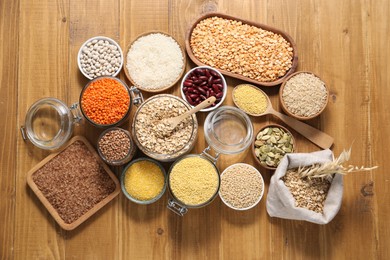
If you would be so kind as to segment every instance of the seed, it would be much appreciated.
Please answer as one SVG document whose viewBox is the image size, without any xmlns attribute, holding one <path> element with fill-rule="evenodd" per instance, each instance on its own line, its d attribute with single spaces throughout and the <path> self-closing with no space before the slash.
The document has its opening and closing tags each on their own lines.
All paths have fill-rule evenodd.
<svg viewBox="0 0 390 260">
<path fill-rule="evenodd" d="M 256 157 L 258 158 L 261 164 L 266 165 L 270 167 L 277 167 L 280 161 L 286 153 L 291 153 L 293 150 L 293 146 L 292 137 L 290 133 L 285 131 L 281 128 L 272 126 L 273 127 L 267 127 L 259 132 L 256 137 L 254 144 L 255 152 Z"/>
<path fill-rule="evenodd" d="M 263 192 L 263 188 L 264 184 L 260 173 L 251 166 L 246 164 L 236 164 L 231 166 L 222 173 L 221 179 L 220 196 L 225 203 L 230 206 L 234 208 L 243 209 L 251 207 L 258 202 L 261 197 Z"/>
</svg>

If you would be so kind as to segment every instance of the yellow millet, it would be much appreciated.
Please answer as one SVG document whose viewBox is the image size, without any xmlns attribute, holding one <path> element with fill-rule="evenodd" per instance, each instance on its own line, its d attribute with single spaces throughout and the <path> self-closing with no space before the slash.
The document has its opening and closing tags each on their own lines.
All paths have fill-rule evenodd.
<svg viewBox="0 0 390 260">
<path fill-rule="evenodd" d="M 202 204 L 206 202 L 216 194 L 218 188 L 219 182 L 218 172 L 214 166 L 209 160 L 199 157 L 187 157 L 178 162 L 171 171 L 169 179 L 171 190 L 175 197 L 187 205 L 192 205 L 194 206 Z"/>
<path fill-rule="evenodd" d="M 248 84 L 243 84 L 237 86 L 233 93 L 233 97 L 235 102 L 237 106 L 246 112 L 252 114 L 260 114 L 264 113 L 268 105 L 267 97 L 259 90 L 255 86 Z"/>
<path fill-rule="evenodd" d="M 152 162 L 144 160 L 146 161 L 139 161 L 132 164 L 126 171 L 124 182 L 125 182 L 125 188 L 129 195 L 138 200 L 143 201 L 151 200 L 160 194 L 164 186 L 164 175 L 162 171 L 159 166 Z"/>
</svg>

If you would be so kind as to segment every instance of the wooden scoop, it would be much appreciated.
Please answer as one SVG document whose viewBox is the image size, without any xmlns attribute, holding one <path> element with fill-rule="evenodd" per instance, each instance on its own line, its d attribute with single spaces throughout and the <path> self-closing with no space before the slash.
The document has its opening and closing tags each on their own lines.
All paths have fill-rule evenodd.
<svg viewBox="0 0 390 260">
<path fill-rule="evenodd" d="M 216 101 L 216 97 L 212 96 L 211 96 L 196 106 L 189 110 L 183 114 L 175 117 L 162 119 L 158 124 L 158 125 L 162 124 L 164 127 L 169 129 L 168 132 L 172 132 L 181 121 L 202 109 L 207 107 L 211 105 Z M 159 129 L 159 127 L 156 128 Z"/>
<path fill-rule="evenodd" d="M 254 88 L 265 96 L 267 100 L 267 107 L 264 113 L 258 114 L 252 114 L 246 111 L 238 105 L 234 97 L 234 93 L 240 85 L 237 85 L 233 90 L 233 101 L 236 106 L 248 114 L 254 116 L 261 116 L 271 114 L 277 117 L 286 124 L 306 138 L 316 145 L 323 149 L 326 149 L 331 147 L 334 141 L 334 138 L 323 132 L 313 127 L 298 120 L 283 114 L 273 109 L 272 105 L 269 98 L 267 94 L 260 89 L 254 86 L 250 85 L 249 86 Z M 247 85 L 249 84 L 244 84 Z"/>
</svg>

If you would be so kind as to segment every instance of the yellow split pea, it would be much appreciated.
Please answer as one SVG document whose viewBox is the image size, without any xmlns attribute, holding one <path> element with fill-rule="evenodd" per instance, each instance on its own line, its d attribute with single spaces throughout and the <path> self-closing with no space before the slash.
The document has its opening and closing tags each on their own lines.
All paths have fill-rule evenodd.
<svg viewBox="0 0 390 260">
<path fill-rule="evenodd" d="M 163 189 L 165 181 L 165 177 L 160 167 L 154 163 L 150 161 L 145 160 L 133 163 L 126 171 L 124 182 L 125 182 L 125 188 L 129 195 L 134 198 L 141 201 L 147 201 L 152 199 L 156 197 L 160 194 Z"/>
<path fill-rule="evenodd" d="M 175 197 L 186 205 L 195 206 L 200 205 L 208 201 L 217 193 L 219 185 L 219 175 L 214 165 L 207 159 L 200 157 L 186 157 L 174 165 L 170 173 L 169 179 L 171 191 Z"/>
<path fill-rule="evenodd" d="M 255 86 L 248 84 L 241 84 L 236 87 L 233 92 L 233 97 L 234 101 L 239 108 L 250 114 L 254 114 L 256 115 L 261 114 L 265 112 L 268 105 L 268 101 L 266 97 L 262 91 L 258 90 Z"/>
</svg>

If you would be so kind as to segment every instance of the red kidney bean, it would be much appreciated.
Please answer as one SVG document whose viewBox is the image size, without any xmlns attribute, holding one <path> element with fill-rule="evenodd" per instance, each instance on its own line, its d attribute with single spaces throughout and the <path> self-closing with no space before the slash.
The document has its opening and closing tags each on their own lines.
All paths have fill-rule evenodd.
<svg viewBox="0 0 390 260">
<path fill-rule="evenodd" d="M 213 80 L 213 84 L 221 84 L 222 83 L 222 79 L 218 78 Z"/>
<path fill-rule="evenodd" d="M 211 75 L 208 79 L 207 83 L 209 84 L 207 85 L 211 85 L 213 82 L 213 78 Z"/>
<path fill-rule="evenodd" d="M 208 84 L 207 81 L 203 81 L 200 85 L 201 86 L 206 86 Z"/>
<path fill-rule="evenodd" d="M 195 70 L 195 73 L 199 75 L 204 75 L 205 73 L 203 69 L 198 68 L 198 69 Z"/>
<path fill-rule="evenodd" d="M 191 87 L 193 83 L 191 80 L 187 80 L 182 84 L 187 87 Z"/>
<path fill-rule="evenodd" d="M 206 68 L 202 69 L 198 68 L 188 75 L 186 79 L 184 80 L 182 89 L 186 99 L 192 106 L 194 106 L 211 96 L 215 96 L 217 98 L 215 103 L 213 104 L 214 106 L 220 102 L 222 98 L 223 94 L 223 89 L 222 80 L 218 73 L 212 70 Z"/>
<path fill-rule="evenodd" d="M 206 91 L 201 87 L 197 87 L 198 91 L 202 94 L 206 94 Z"/>
<path fill-rule="evenodd" d="M 210 74 L 215 77 L 219 78 L 219 74 L 213 70 L 210 70 Z"/>
</svg>

